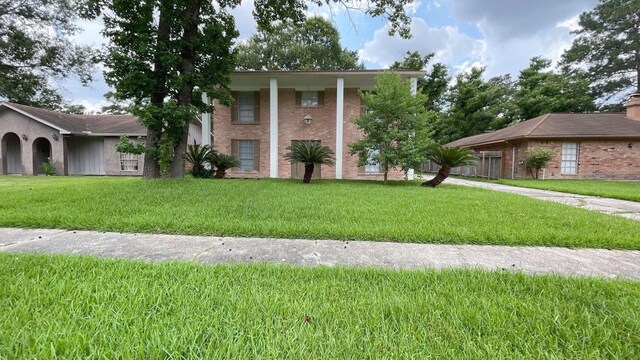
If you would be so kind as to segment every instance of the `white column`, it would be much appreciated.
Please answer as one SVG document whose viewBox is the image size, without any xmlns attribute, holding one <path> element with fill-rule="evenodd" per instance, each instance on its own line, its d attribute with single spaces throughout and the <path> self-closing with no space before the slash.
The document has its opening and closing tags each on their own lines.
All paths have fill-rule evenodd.
<svg viewBox="0 0 640 360">
<path fill-rule="evenodd" d="M 211 114 L 207 112 L 201 114 L 201 120 L 202 124 L 201 131 L 202 129 L 201 139 L 201 143 L 204 147 L 204 145 L 211 145 Z M 210 105 L 209 99 L 206 93 L 202 93 L 202 100 L 205 104 Z"/>
<path fill-rule="evenodd" d="M 336 113 L 336 158 L 335 165 L 336 175 L 336 179 L 343 179 L 343 132 L 344 110 L 344 78 L 338 78 L 336 92 L 337 92 Z"/>
<path fill-rule="evenodd" d="M 271 178 L 278 178 L 278 86 L 277 79 L 271 77 L 270 82 L 270 171 L 269 173 Z"/>
<path fill-rule="evenodd" d="M 418 95 L 417 94 L 417 79 L 416 77 L 412 77 L 410 78 L 411 86 L 411 94 L 414 96 Z M 408 169 L 407 174 L 407 180 L 414 180 L 415 174 L 415 173 L 414 169 Z"/>
</svg>

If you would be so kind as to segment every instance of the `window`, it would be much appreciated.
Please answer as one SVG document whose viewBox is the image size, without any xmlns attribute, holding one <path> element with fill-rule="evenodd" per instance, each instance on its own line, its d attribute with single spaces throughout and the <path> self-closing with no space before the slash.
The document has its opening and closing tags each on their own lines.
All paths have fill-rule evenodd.
<svg viewBox="0 0 640 360">
<path fill-rule="evenodd" d="M 246 124 L 255 122 L 255 92 L 238 92 L 238 123 Z"/>
<path fill-rule="evenodd" d="M 573 175 L 577 174 L 578 166 L 578 150 L 579 148 L 578 143 L 562 143 L 561 166 L 561 174 L 569 175 Z"/>
<path fill-rule="evenodd" d="M 379 154 L 379 150 L 370 150 L 369 153 L 369 157 L 366 161 L 370 164 L 365 165 L 364 169 L 365 173 L 379 173 L 380 171 L 380 164 L 376 162 L 377 163 L 371 163 L 373 157 Z"/>
<path fill-rule="evenodd" d="M 301 106 L 304 107 L 317 107 L 319 103 L 319 100 L 318 91 L 303 91 L 301 94 Z"/>
<path fill-rule="evenodd" d="M 234 158 L 238 160 L 240 164 L 237 170 L 244 171 L 259 171 L 259 141 L 253 140 L 232 140 L 232 154 Z"/>
<path fill-rule="evenodd" d="M 121 169 L 121 171 L 137 171 L 139 168 L 139 155 L 136 154 L 120 153 L 119 154 Z"/>
</svg>

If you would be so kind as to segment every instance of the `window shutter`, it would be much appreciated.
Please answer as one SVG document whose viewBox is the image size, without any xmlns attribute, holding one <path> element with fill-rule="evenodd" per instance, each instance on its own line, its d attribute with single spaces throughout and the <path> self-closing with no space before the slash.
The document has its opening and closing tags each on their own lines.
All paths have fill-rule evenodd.
<svg viewBox="0 0 640 360">
<path fill-rule="evenodd" d="M 256 141 L 253 141 L 254 147 L 253 145 L 254 153 L 253 155 L 254 157 L 253 161 L 254 165 L 254 170 L 259 172 L 260 166 L 259 167 L 260 159 L 260 141 Z"/>
<path fill-rule="evenodd" d="M 255 92 L 254 93 L 254 123 L 258 124 L 259 122 L 260 124 L 260 92 L 259 90 Z"/>
<path fill-rule="evenodd" d="M 239 161 L 239 141 L 237 140 L 231 140 L 231 147 L 232 157 L 237 161 Z M 238 169 L 237 167 L 233 169 Z"/>
<path fill-rule="evenodd" d="M 302 92 L 298 91 L 295 92 L 296 100 L 296 106 L 301 106 L 302 94 Z"/>
<path fill-rule="evenodd" d="M 231 110 L 231 122 L 233 123 L 237 123 L 238 121 L 239 103 L 239 99 L 238 92 L 233 91 L 231 94 L 233 98 L 233 103 L 230 110 Z"/>
<path fill-rule="evenodd" d="M 318 106 L 323 106 L 324 104 L 324 98 L 325 92 L 323 91 L 318 91 Z"/>
</svg>

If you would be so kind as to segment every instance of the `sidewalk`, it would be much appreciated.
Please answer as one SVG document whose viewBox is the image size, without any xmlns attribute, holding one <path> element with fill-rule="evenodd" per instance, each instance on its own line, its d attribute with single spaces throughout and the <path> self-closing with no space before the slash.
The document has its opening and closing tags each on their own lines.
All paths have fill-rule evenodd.
<svg viewBox="0 0 640 360">
<path fill-rule="evenodd" d="M 640 279 L 640 251 L 630 251 L 595 249 L 575 249 L 551 247 L 526 247 L 459 245 L 416 244 L 358 241 L 233 238 L 169 235 L 106 233 L 87 231 L 0 228 L 0 252 L 32 252 L 56 254 L 79 254 L 103 257 L 155 261 L 181 260 L 203 263 L 262 262 L 302 265 L 337 265 L 411 269 L 422 268 L 478 268 L 490 270 L 522 271 L 529 274 L 552 273 L 569 275 Z"/>
<path fill-rule="evenodd" d="M 636 202 L 614 199 L 552 191 L 520 187 L 485 182 L 466 180 L 458 178 L 447 178 L 446 183 L 464 186 L 474 187 L 522 195 L 541 200 L 556 202 L 576 207 L 600 212 L 611 215 L 616 215 L 640 221 L 640 203 Z"/>
</svg>

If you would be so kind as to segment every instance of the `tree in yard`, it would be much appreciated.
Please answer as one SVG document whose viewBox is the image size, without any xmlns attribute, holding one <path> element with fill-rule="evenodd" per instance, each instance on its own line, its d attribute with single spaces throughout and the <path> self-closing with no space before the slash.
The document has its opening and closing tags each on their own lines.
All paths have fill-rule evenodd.
<svg viewBox="0 0 640 360">
<path fill-rule="evenodd" d="M 633 92 L 640 93 L 640 0 L 600 0 L 594 9 L 581 14 L 579 20 L 579 29 L 573 32 L 577 36 L 573 43 L 571 48 L 563 54 L 563 63 L 566 68 L 575 71 L 581 71 L 585 68 L 594 93 L 601 101 L 601 108 L 611 102 L 618 102 L 623 101 Z"/>
<path fill-rule="evenodd" d="M 215 173 L 214 178 L 219 179 L 223 179 L 226 175 L 226 171 L 229 169 L 240 166 L 240 162 L 230 155 L 215 152 L 211 152 L 209 159 L 211 166 L 215 168 Z"/>
<path fill-rule="evenodd" d="M 205 92 L 213 99 L 224 105 L 230 105 L 232 100 L 228 90 L 230 75 L 235 67 L 234 41 L 238 34 L 233 18 L 229 11 L 241 4 L 240 0 L 217 1 L 214 5 L 211 1 L 196 0 L 88 0 L 85 16 L 94 17 L 102 14 L 105 25 L 103 33 L 109 40 L 105 60 L 106 67 L 105 80 L 115 88 L 118 100 L 131 99 L 135 104 L 133 112 L 147 128 L 146 147 L 143 173 L 145 178 L 156 178 L 165 173 L 172 177 L 182 177 L 184 172 L 184 157 L 187 145 L 188 124 L 200 112 L 213 110 L 201 101 L 201 92 Z M 272 30 L 274 25 L 285 21 L 302 22 L 308 3 L 301 0 L 255 0 L 254 16 L 260 29 Z M 389 1 L 385 0 L 374 0 L 362 11 L 374 17 L 387 17 L 391 34 L 409 35 L 409 19 L 403 8 L 410 0 Z M 314 0 L 314 4 L 340 2 L 337 0 Z"/>
<path fill-rule="evenodd" d="M 434 127 L 433 132 L 433 139 L 440 143 L 446 143 L 461 138 L 482 133 L 486 131 L 500 129 L 508 125 L 517 119 L 513 97 L 514 88 L 510 76 L 495 77 L 487 81 L 483 79 L 485 69 L 473 67 L 471 71 L 459 74 L 454 85 L 450 87 L 446 100 L 449 106 Z"/>
<path fill-rule="evenodd" d="M 185 159 L 191 166 L 191 174 L 196 178 L 205 178 L 210 177 L 211 171 L 207 167 L 211 157 L 215 155 L 215 151 L 211 149 L 210 145 L 203 145 L 197 144 L 194 139 L 193 145 L 188 145 L 187 150 L 185 155 Z"/>
<path fill-rule="evenodd" d="M 360 116 L 350 120 L 363 132 L 363 138 L 349 145 L 349 151 L 351 155 L 357 154 L 359 157 L 358 166 L 379 164 L 381 171 L 384 175 L 384 182 L 387 183 L 388 172 L 392 169 L 399 168 L 406 173 L 409 169 L 417 167 L 424 159 L 424 153 L 427 143 L 428 124 L 434 113 L 425 109 L 424 105 L 426 98 L 422 93 L 418 93 L 414 96 L 411 92 L 411 85 L 409 81 L 403 81 L 399 75 L 391 72 L 387 72 L 376 77 L 376 82 L 373 92 L 360 92 L 365 112 Z"/>
<path fill-rule="evenodd" d="M 340 34 L 331 22 L 320 17 L 310 17 L 301 24 L 297 24 L 291 21 L 283 22 L 275 25 L 270 29 L 261 28 L 244 43 L 238 44 L 237 69 L 244 70 L 342 70 L 361 69 L 365 68 L 359 61 L 357 52 L 348 50 L 340 45 Z"/>
<path fill-rule="evenodd" d="M 545 167 L 548 163 L 553 157 L 554 153 L 550 149 L 540 148 L 532 148 L 526 151 L 526 167 L 531 173 L 532 177 L 538 179 L 539 170 Z"/>
<path fill-rule="evenodd" d="M 448 147 L 433 143 L 428 146 L 426 153 L 428 159 L 441 166 L 441 167 L 435 177 L 421 184 L 421 186 L 431 187 L 435 187 L 443 182 L 449 175 L 452 168 L 460 166 L 473 165 L 476 163 L 476 159 L 473 153 L 473 151 L 467 148 Z"/>
<path fill-rule="evenodd" d="M 292 163 L 304 163 L 305 169 L 303 179 L 303 183 L 310 183 L 313 173 L 316 164 L 333 166 L 335 162 L 334 153 L 329 147 L 321 145 L 319 142 L 311 141 L 297 141 L 287 148 L 287 152 L 284 156 L 284 158 Z"/>
<path fill-rule="evenodd" d="M 77 32 L 78 28 L 74 23 L 79 19 L 77 7 L 80 1 L 70 0 L 53 0 L 49 1 L 35 0 L 0 0 L 0 98 L 13 102 L 56 110 L 60 110 L 64 102 L 58 91 L 49 85 L 54 80 L 58 80 L 74 75 L 84 84 L 89 84 L 96 59 L 89 47 L 78 46 L 71 43 L 68 38 Z"/>
<path fill-rule="evenodd" d="M 533 57 L 529 66 L 521 71 L 517 83 L 517 90 L 515 94 L 515 99 L 520 115 L 523 120 L 531 119 L 546 113 L 555 112 L 587 112 L 596 110 L 594 98 L 590 91 L 588 81 L 578 73 L 570 74 L 566 72 L 557 73 L 549 69 L 552 61 L 539 57 Z"/>
</svg>

